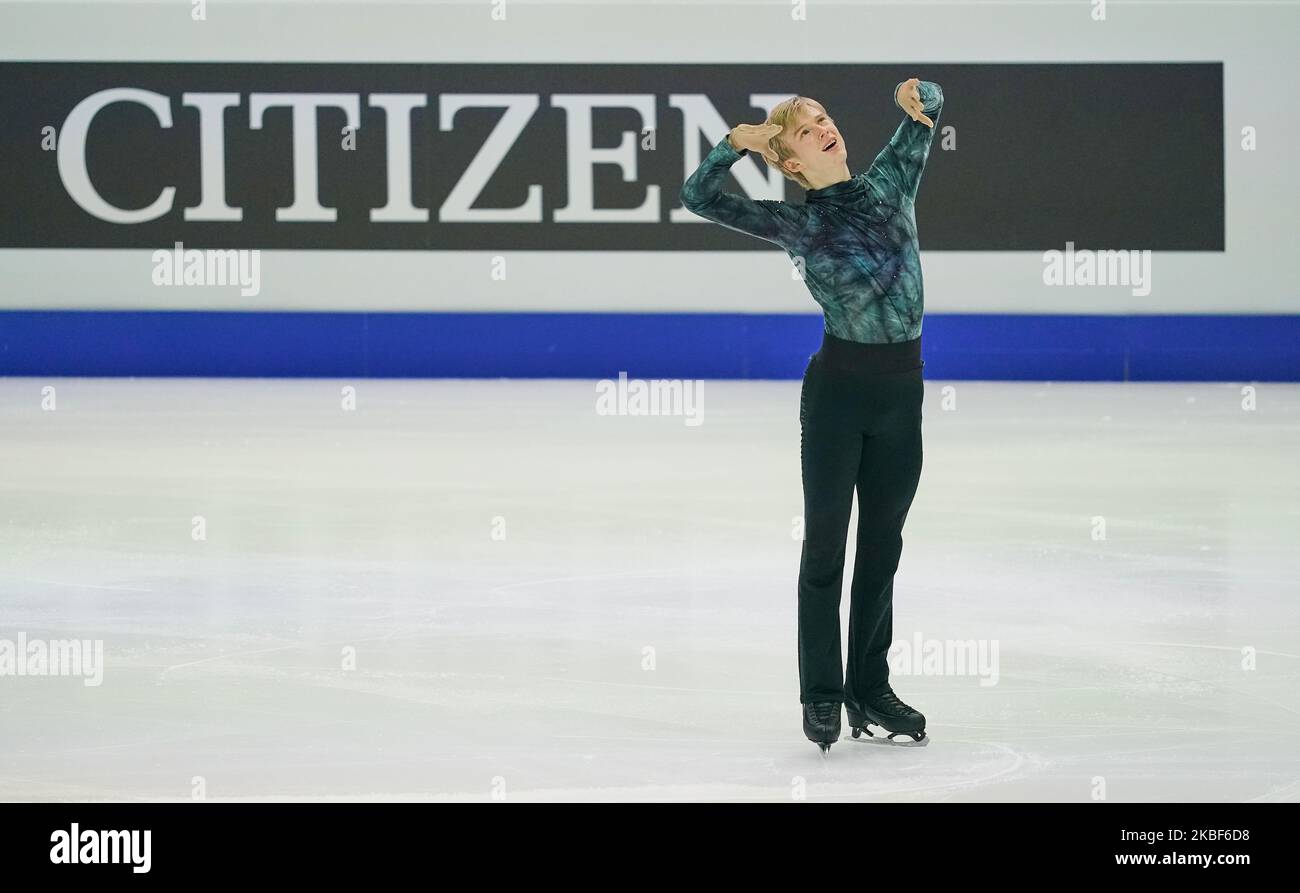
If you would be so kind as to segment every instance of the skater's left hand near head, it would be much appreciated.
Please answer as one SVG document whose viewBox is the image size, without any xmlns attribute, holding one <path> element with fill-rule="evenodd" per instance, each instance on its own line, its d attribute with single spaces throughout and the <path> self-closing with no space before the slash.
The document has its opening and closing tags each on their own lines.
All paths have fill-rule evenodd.
<svg viewBox="0 0 1300 893">
<path fill-rule="evenodd" d="M 900 84 L 896 92 L 895 99 L 900 106 L 913 120 L 933 129 L 933 121 L 924 112 L 924 104 L 920 98 L 919 85 L 919 79 L 911 78 Z"/>
</svg>

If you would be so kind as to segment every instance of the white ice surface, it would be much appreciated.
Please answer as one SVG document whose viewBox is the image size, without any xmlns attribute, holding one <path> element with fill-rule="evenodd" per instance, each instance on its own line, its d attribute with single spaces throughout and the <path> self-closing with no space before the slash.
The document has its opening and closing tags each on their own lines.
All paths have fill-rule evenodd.
<svg viewBox="0 0 1300 893">
<path fill-rule="evenodd" d="M 929 747 L 887 747 L 842 740 L 825 763 L 800 731 L 795 649 L 796 517 L 800 515 L 798 382 L 704 382 L 703 425 L 686 426 L 681 417 L 598 416 L 593 381 L 162 380 L 0 378 L 0 639 L 103 639 L 105 664 L 101 686 L 71 677 L 0 676 L 0 800 L 187 800 L 199 776 L 209 799 L 287 799 L 542 800 L 1089 800 L 1101 789 L 1108 800 L 1300 800 L 1300 386 L 1261 383 L 1250 411 L 1237 384 L 955 383 L 955 409 L 942 409 L 944 382 L 927 382 L 925 472 L 907 527 L 895 599 L 895 640 L 983 640 L 999 647 L 996 685 L 969 674 L 893 675 L 896 690 L 929 716 Z M 342 386 L 357 387 L 357 410 L 340 409 Z M 206 519 L 206 541 L 192 538 L 193 517 Z M 56 409 L 40 408 L 45 386 L 55 387 Z M 356 669 L 343 669 L 344 649 L 355 648 Z"/>
</svg>

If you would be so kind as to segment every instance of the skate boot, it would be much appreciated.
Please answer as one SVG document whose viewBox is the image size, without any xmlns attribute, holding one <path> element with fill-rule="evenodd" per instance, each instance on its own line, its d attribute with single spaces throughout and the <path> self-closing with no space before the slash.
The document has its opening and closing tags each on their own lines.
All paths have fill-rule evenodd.
<svg viewBox="0 0 1300 893">
<path fill-rule="evenodd" d="M 803 704 L 803 730 L 809 740 L 819 745 L 824 755 L 828 754 L 831 745 L 839 739 L 841 733 L 840 702 L 823 701 Z"/>
<path fill-rule="evenodd" d="M 869 723 L 878 726 L 888 733 L 887 738 L 892 741 L 896 735 L 909 735 L 916 743 L 925 738 L 925 716 L 898 699 L 890 686 L 886 684 L 860 701 L 846 698 L 845 706 L 853 738 L 859 738 L 864 731 L 868 737 L 875 737 L 868 727 Z"/>
</svg>

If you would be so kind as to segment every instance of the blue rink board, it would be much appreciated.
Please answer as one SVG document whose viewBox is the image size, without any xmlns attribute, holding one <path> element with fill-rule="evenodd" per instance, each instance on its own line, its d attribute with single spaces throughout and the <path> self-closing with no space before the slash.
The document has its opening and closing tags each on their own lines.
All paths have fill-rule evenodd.
<svg viewBox="0 0 1300 893">
<path fill-rule="evenodd" d="M 614 377 L 667 378 L 788 379 L 799 377 L 821 339 L 822 317 L 812 314 L 424 313 L 0 310 L 0 375 L 272 377 L 495 377 L 598 378 Z M 922 345 L 928 379 L 1155 381 L 1168 380 L 1300 381 L 1300 315 L 1070 315 L 930 314 L 925 319 Z"/>
</svg>

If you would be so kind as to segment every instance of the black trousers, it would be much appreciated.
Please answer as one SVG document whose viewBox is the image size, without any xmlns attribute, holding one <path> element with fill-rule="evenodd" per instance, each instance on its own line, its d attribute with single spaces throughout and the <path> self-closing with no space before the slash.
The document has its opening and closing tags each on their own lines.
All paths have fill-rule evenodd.
<svg viewBox="0 0 1300 893">
<path fill-rule="evenodd" d="M 887 653 L 891 643 L 893 581 L 902 549 L 901 533 L 918 484 L 922 465 L 921 408 L 924 388 L 919 340 L 892 344 L 865 344 L 842 340 L 825 332 L 822 347 L 811 359 L 804 374 L 800 404 L 801 452 L 805 529 L 798 584 L 798 647 L 801 702 L 858 700 L 888 681 Z M 841 666 L 840 607 L 848 528 L 855 488 L 859 511 L 849 624 L 847 665 Z"/>
</svg>

